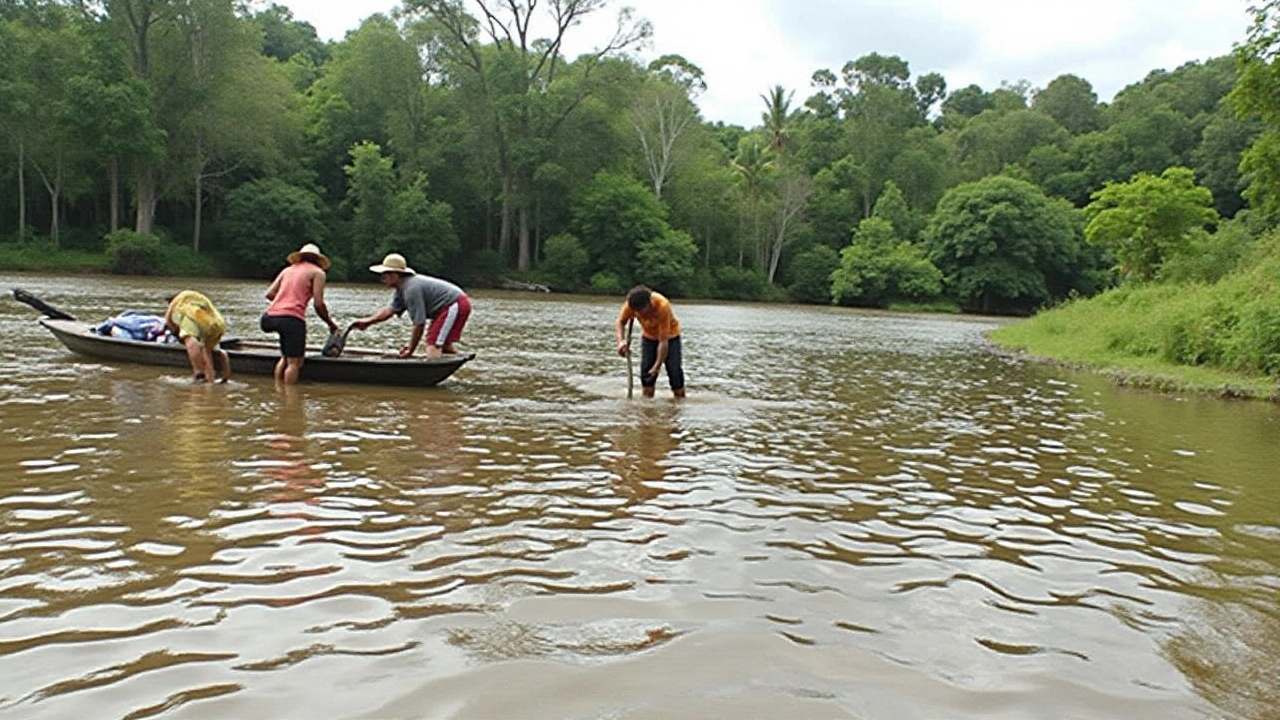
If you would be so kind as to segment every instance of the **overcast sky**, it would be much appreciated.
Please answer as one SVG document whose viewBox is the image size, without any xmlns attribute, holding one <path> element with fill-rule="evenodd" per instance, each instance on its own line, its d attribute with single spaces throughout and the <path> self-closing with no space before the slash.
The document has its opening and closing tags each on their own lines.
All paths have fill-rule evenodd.
<svg viewBox="0 0 1280 720">
<path fill-rule="evenodd" d="M 612 28 L 617 9 L 628 5 L 653 24 L 652 46 L 638 53 L 644 59 L 677 52 L 703 69 L 709 88 L 700 101 L 705 120 L 758 126 L 763 105 L 760 96 L 776 84 L 795 91 L 795 106 L 810 95 L 810 75 L 819 68 L 838 72 L 846 62 L 872 52 L 902 57 L 915 74 L 941 72 L 951 91 L 975 83 L 988 90 L 1023 79 L 1038 89 L 1060 74 L 1071 73 L 1087 79 L 1104 102 L 1154 69 L 1172 69 L 1183 63 L 1228 54 L 1247 32 L 1247 0 L 1076 0 L 1072 3 L 1024 0 L 616 0 L 604 9 L 599 20 L 570 31 L 569 53 L 588 51 Z M 311 23 L 323 39 L 340 39 L 372 13 L 390 11 L 400 4 L 392 0 L 273 0 L 290 8 L 296 19 Z"/>
</svg>

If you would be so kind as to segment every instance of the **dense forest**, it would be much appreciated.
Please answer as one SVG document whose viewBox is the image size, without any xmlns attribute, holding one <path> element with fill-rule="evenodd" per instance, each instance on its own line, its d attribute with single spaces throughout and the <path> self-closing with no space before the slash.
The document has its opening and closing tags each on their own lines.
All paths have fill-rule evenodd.
<svg viewBox="0 0 1280 720">
<path fill-rule="evenodd" d="M 615 12 L 606 0 L 557 0 L 544 5 L 476 0 L 406 0 L 392 16 L 373 15 L 339 42 L 325 42 L 281 5 L 249 6 L 230 0 L 0 0 L 0 247 L 12 256 L 94 252 L 115 272 L 193 271 L 252 277 L 272 274 L 301 242 L 316 241 L 335 259 L 331 277 L 363 279 L 362 267 L 395 250 L 430 272 L 479 286 L 514 277 L 566 291 L 617 292 L 644 281 L 674 296 L 793 300 L 876 307 L 933 303 L 982 312 L 1022 313 L 1125 283 L 1217 280 L 1235 269 L 1276 215 L 1274 188 L 1280 180 L 1274 74 L 1275 2 L 1262 3 L 1236 54 L 1149 73 L 1104 104 L 1086 79 L 1065 73 L 1037 89 L 1024 82 L 953 88 L 937 73 L 913 74 L 907 59 L 873 53 L 853 57 L 839 69 L 815 69 L 810 88 L 761 87 L 759 125 L 749 129 L 705 120 L 697 108 L 705 83 L 695 58 L 667 55 L 645 64 L 635 58 L 655 39 L 645 19 L 619 10 L 615 31 L 575 58 L 561 50 L 588 15 Z"/>
</svg>

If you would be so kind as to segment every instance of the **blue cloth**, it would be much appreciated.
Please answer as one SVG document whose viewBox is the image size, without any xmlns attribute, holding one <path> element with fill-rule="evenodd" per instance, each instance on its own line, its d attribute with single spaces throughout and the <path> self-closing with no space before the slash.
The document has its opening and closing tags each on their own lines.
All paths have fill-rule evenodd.
<svg viewBox="0 0 1280 720">
<path fill-rule="evenodd" d="M 94 330 L 101 335 L 143 341 L 163 341 L 165 336 L 168 332 L 162 317 L 129 310 L 115 317 L 107 319 L 98 325 Z"/>
</svg>

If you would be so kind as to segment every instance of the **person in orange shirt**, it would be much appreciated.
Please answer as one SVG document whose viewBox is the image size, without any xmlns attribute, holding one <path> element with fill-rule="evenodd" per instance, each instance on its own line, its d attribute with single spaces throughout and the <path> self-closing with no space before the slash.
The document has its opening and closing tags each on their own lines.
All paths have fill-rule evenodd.
<svg viewBox="0 0 1280 720">
<path fill-rule="evenodd" d="M 681 328 L 666 297 L 644 285 L 640 285 L 630 290 L 615 325 L 618 354 L 625 357 L 629 354 L 629 346 L 624 334 L 627 323 L 633 318 L 639 322 L 642 330 L 641 383 L 644 396 L 654 397 L 658 373 L 665 365 L 670 386 L 676 399 L 685 397 L 685 379 L 682 365 Z"/>
</svg>

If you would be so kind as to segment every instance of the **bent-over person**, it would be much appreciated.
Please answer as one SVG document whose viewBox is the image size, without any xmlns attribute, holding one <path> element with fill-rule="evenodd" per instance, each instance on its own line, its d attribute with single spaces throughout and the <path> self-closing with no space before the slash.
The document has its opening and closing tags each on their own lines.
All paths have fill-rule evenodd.
<svg viewBox="0 0 1280 720">
<path fill-rule="evenodd" d="M 661 369 L 665 366 L 670 386 L 676 399 L 685 397 L 685 379 L 682 364 L 681 327 L 673 312 L 671 305 L 665 296 L 643 285 L 639 285 L 629 291 L 615 325 L 618 355 L 625 357 L 631 352 L 624 333 L 627 323 L 633 318 L 639 322 L 642 330 L 640 374 L 643 395 L 647 397 L 654 397 L 657 379 Z"/>
<path fill-rule="evenodd" d="M 382 283 L 394 290 L 390 304 L 368 317 L 356 321 L 351 325 L 361 331 L 407 311 L 413 326 L 408 343 L 398 350 L 399 358 L 411 358 L 425 336 L 425 357 L 429 359 L 438 358 L 445 354 L 457 354 L 455 343 L 459 341 L 471 311 L 471 303 L 465 292 L 457 285 L 441 279 L 417 273 L 400 253 L 387 254 L 382 263 L 370 266 L 372 272 L 379 273 Z"/>
<path fill-rule="evenodd" d="M 192 290 L 185 290 L 175 295 L 170 299 L 164 319 L 165 326 L 184 344 L 192 367 L 195 382 L 213 382 L 216 364 L 220 364 L 222 371 L 219 381 L 226 382 L 231 376 L 231 367 L 229 355 L 218 346 L 226 330 L 226 321 L 207 296 Z"/>
</svg>

